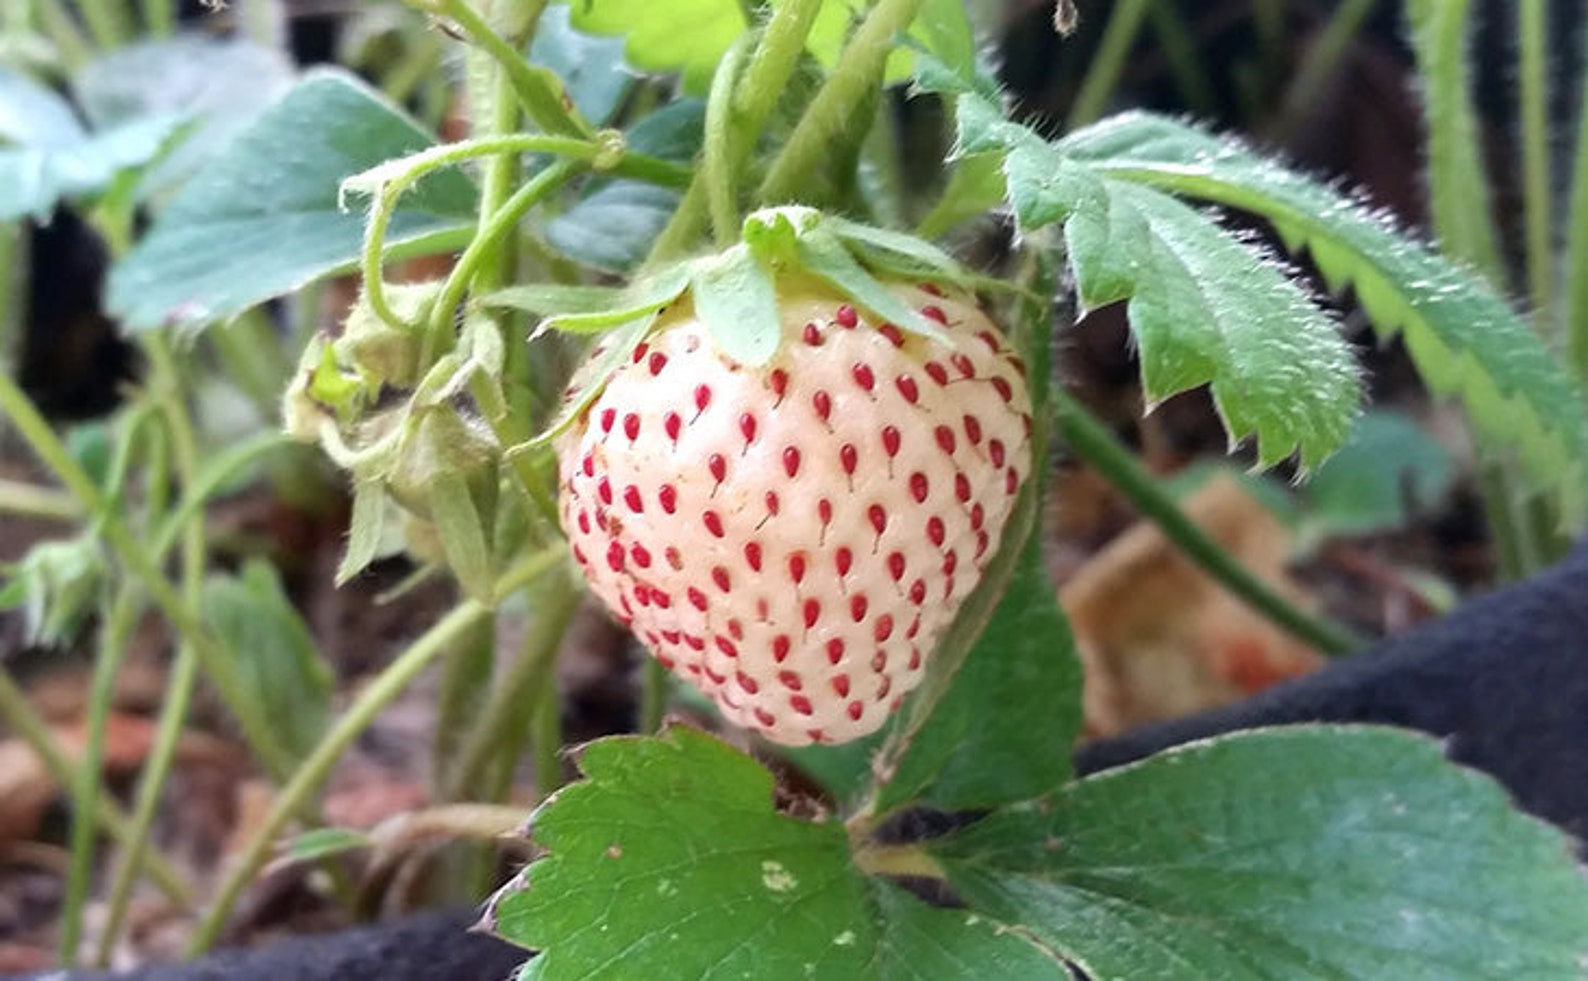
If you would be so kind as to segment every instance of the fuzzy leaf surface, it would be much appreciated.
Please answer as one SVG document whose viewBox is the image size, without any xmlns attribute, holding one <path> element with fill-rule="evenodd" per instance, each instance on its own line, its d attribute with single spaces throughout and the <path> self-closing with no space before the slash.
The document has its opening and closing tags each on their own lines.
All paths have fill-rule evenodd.
<svg viewBox="0 0 1588 981">
<path fill-rule="evenodd" d="M 1073 784 L 1046 800 L 1000 811 L 929 848 L 968 905 L 1074 961 L 1090 978 L 1203 977 L 1227 979 L 1324 978 L 1576 977 L 1588 955 L 1588 881 L 1576 867 L 1564 834 L 1513 809 L 1503 789 L 1483 775 L 1449 764 L 1434 741 L 1402 731 L 1369 727 L 1311 726 L 1256 731 L 1193 744 Z"/>
<path fill-rule="evenodd" d="M 1425 383 L 1438 394 L 1460 396 L 1478 426 L 1497 444 L 1514 446 L 1533 485 L 1557 497 L 1569 522 L 1579 527 L 1588 516 L 1588 413 L 1576 382 L 1524 321 L 1487 283 L 1421 244 L 1343 194 L 1255 154 L 1239 144 L 1159 116 L 1134 112 L 1077 132 L 1059 144 L 1063 153 L 1099 172 L 1259 215 L 1268 220 L 1293 250 L 1306 250 L 1332 288 L 1352 287 L 1375 329 L 1385 339 L 1401 333 Z"/>
<path fill-rule="evenodd" d="M 1343 443 L 1360 402 L 1361 390 L 1353 356 L 1334 323 L 1306 294 L 1289 272 L 1227 232 L 1205 215 L 1160 192 L 1108 176 L 1092 159 L 1081 160 L 1004 118 L 999 107 L 977 96 L 968 94 L 957 101 L 961 153 L 1004 152 L 1008 199 L 1021 226 L 1028 231 L 1057 223 L 1063 228 L 1082 306 L 1088 309 L 1124 300 L 1140 354 L 1143 388 L 1151 403 L 1207 383 L 1232 440 L 1256 437 L 1259 462 L 1269 466 L 1296 452 L 1304 469 L 1315 466 Z"/>
<path fill-rule="evenodd" d="M 506 939 L 541 951 L 526 973 L 542 981 L 644 977 L 663 979 L 806 978 L 898 979 L 1067 978 L 1063 968 L 1024 939 L 996 932 L 992 923 L 961 910 L 933 909 L 894 886 L 868 878 L 854 865 L 842 824 L 799 821 L 773 810 L 773 778 L 760 764 L 710 736 L 677 727 L 657 738 L 612 738 L 588 745 L 580 762 L 587 779 L 560 792 L 537 812 L 531 823 L 532 836 L 549 852 L 498 895 L 486 920 Z"/>
<path fill-rule="evenodd" d="M 133 331 L 168 325 L 199 327 L 225 319 L 255 304 L 354 265 L 362 245 L 364 214 L 339 208 L 338 187 L 344 179 L 434 144 L 419 126 L 358 79 L 340 70 L 318 70 L 310 73 L 210 160 L 201 174 L 190 180 L 159 215 L 150 231 L 110 273 L 107 308 Z M 388 235 L 392 259 L 456 248 L 471 232 L 477 195 L 470 180 L 455 169 L 444 169 L 421 180 L 393 217 Z"/>
</svg>

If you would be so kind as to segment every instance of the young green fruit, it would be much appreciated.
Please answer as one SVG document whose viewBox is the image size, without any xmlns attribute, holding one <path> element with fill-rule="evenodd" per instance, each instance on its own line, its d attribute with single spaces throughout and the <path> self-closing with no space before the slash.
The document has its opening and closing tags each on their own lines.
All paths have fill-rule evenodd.
<svg viewBox="0 0 1588 981">
<path fill-rule="evenodd" d="M 889 290 L 943 326 L 948 345 L 873 322 L 831 292 L 812 287 L 779 295 L 781 340 L 769 363 L 752 368 L 724 356 L 685 297 L 666 313 L 559 441 L 562 523 L 593 590 L 666 667 L 710 696 L 729 719 L 780 743 L 845 742 L 877 730 L 922 678 L 929 655 L 996 552 L 1017 494 L 1030 469 L 1030 407 L 1020 362 L 980 309 L 930 290 L 892 284 Z"/>
</svg>

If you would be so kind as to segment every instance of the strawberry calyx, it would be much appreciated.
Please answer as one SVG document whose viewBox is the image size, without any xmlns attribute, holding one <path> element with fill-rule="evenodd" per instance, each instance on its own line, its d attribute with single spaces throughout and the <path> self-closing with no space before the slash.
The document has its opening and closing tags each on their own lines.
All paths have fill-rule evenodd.
<svg viewBox="0 0 1588 981">
<path fill-rule="evenodd" d="M 900 280 L 962 286 L 971 278 L 951 256 L 929 243 L 909 235 L 855 222 L 798 205 L 756 210 L 744 220 L 740 242 L 722 251 L 686 260 L 649 272 L 623 288 L 542 284 L 513 287 L 482 297 L 481 305 L 525 310 L 542 317 L 537 334 L 552 331 L 580 334 L 606 333 L 599 365 L 584 373 L 577 388 L 567 394 L 561 414 L 530 445 L 548 443 L 587 407 L 625 357 L 641 343 L 666 309 L 687 298 L 724 355 L 748 368 L 762 367 L 775 355 L 780 339 L 779 294 L 800 284 L 818 283 L 872 317 L 904 332 L 941 342 L 946 339 L 940 325 L 898 297 L 885 283 Z"/>
</svg>

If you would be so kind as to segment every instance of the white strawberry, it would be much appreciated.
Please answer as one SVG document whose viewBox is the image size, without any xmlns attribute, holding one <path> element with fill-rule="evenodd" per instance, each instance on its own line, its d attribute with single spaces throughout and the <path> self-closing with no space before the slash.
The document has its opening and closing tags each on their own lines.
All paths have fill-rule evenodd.
<svg viewBox="0 0 1588 981">
<path fill-rule="evenodd" d="M 1021 364 L 980 309 L 927 288 L 891 285 L 888 290 L 943 326 L 951 346 L 887 325 L 875 326 L 838 295 L 806 282 L 777 296 L 782 338 L 769 363 L 749 368 L 722 355 L 685 295 L 659 317 L 653 330 L 558 441 L 563 525 L 593 590 L 665 666 L 712 698 L 729 719 L 784 744 L 849 741 L 876 730 L 922 678 L 927 658 L 999 547 L 1002 530 L 1029 469 L 1031 416 Z"/>
</svg>

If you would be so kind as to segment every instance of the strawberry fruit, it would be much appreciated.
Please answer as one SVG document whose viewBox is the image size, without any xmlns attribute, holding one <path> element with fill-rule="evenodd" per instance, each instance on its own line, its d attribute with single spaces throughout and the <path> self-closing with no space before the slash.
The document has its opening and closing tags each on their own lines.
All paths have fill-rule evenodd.
<svg viewBox="0 0 1588 981">
<path fill-rule="evenodd" d="M 990 320 L 974 306 L 922 289 L 894 285 L 889 290 L 941 324 L 950 345 L 874 323 L 834 293 L 818 289 L 779 297 L 780 343 L 769 363 L 751 368 L 723 356 L 685 298 L 668 310 L 559 441 L 562 523 L 593 590 L 665 666 L 712 698 L 728 718 L 781 743 L 844 742 L 875 731 L 922 678 L 928 655 L 999 547 L 1001 533 L 1030 465 L 1030 409 L 1020 363 Z"/>
</svg>

